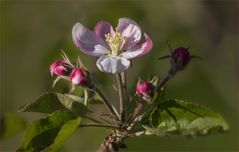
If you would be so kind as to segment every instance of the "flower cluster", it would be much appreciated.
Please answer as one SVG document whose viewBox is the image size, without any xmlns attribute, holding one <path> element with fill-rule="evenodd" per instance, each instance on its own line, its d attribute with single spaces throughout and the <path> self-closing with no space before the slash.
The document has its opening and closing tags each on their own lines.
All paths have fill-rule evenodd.
<svg viewBox="0 0 239 152">
<path fill-rule="evenodd" d="M 175 74 L 186 67 L 192 58 L 197 56 L 191 56 L 188 48 L 180 47 L 173 50 L 169 44 L 171 54 L 158 58 L 161 59 L 170 58 L 170 67 L 164 77 L 152 76 L 146 80 L 139 79 L 136 85 L 134 94 L 130 94 L 127 88 L 127 73 L 125 72 L 130 66 L 132 59 L 149 53 L 152 48 L 153 43 L 150 37 L 144 33 L 144 39 L 141 40 L 142 33 L 140 27 L 133 21 L 127 18 L 120 18 L 117 26 L 114 30 L 110 23 L 103 21 L 98 23 L 92 31 L 79 23 L 75 24 L 72 31 L 73 42 L 80 50 L 89 55 L 98 57 L 96 64 L 100 71 L 116 75 L 117 85 L 113 84 L 114 89 L 118 92 L 118 107 L 114 106 L 116 100 L 108 98 L 97 84 L 94 75 L 88 71 L 79 56 L 74 64 L 69 59 L 63 50 L 61 53 L 63 59 L 54 61 L 50 66 L 50 74 L 57 77 L 53 83 L 53 88 L 60 79 L 68 80 L 72 86 L 71 90 L 65 93 L 55 92 L 48 92 L 42 95 L 35 101 L 29 104 L 23 106 L 18 110 L 29 112 L 37 112 L 51 114 L 46 117 L 33 122 L 27 131 L 22 146 L 16 151 L 46 151 L 49 147 L 52 151 L 56 151 L 60 144 L 64 141 L 66 134 L 61 134 L 71 129 L 67 137 L 78 128 L 87 127 L 101 127 L 110 128 L 110 134 L 104 140 L 99 149 L 99 152 L 116 152 L 121 148 L 126 147 L 124 140 L 127 138 L 144 134 L 145 135 L 153 134 L 163 136 L 173 135 L 176 131 L 178 135 L 204 135 L 211 132 L 224 131 L 228 129 L 227 123 L 219 114 L 212 111 L 208 108 L 176 99 L 166 99 L 164 87 Z M 109 113 L 96 113 L 90 106 L 93 102 L 98 103 L 102 102 Z M 39 144 L 31 144 L 37 136 L 42 136 L 42 134 L 47 135 L 54 141 L 49 143 L 39 139 Z M 52 129 L 52 124 L 57 128 L 61 128 L 56 130 L 57 136 L 49 134 Z M 48 147 L 39 147 L 39 145 L 45 145 L 48 144 Z M 177 124 L 183 120 L 183 126 Z M 38 128 L 45 128 L 44 132 Z M 58 139 L 63 139 L 59 144 Z M 44 121 L 50 123 L 40 123 Z M 198 122 L 191 125 L 194 121 Z M 200 118 L 200 122 L 196 121 Z M 209 122 L 213 119 L 213 123 Z"/>
<path fill-rule="evenodd" d="M 153 46 L 153 43 L 150 37 L 144 32 L 144 40 L 141 40 L 142 33 L 140 28 L 136 22 L 130 19 L 126 18 L 120 18 L 117 27 L 114 29 L 110 23 L 105 21 L 100 21 L 95 27 L 92 31 L 80 23 L 76 23 L 73 27 L 72 32 L 72 38 L 74 43 L 80 50 L 89 55 L 98 57 L 96 64 L 99 70 L 103 72 L 115 74 L 123 72 L 129 68 L 132 59 L 149 53 Z M 65 78 L 66 77 L 71 81 L 73 85 L 89 86 L 91 83 L 89 72 L 83 68 L 75 68 L 70 62 L 65 53 L 63 56 L 64 60 L 58 60 L 53 63 L 50 67 L 50 72 L 52 76 L 54 75 Z M 189 62 L 192 57 L 189 52 L 188 48 L 180 47 L 173 50 L 169 44 L 171 51 L 171 55 L 167 55 L 159 58 L 159 59 L 170 58 L 171 66 L 168 73 L 168 77 L 166 80 L 172 77 L 176 72 L 184 69 Z M 150 100 L 159 89 L 162 86 L 156 86 L 156 83 L 149 81 L 140 81 L 136 84 L 136 94 L 140 96 L 145 100 Z M 166 81 L 161 83 L 163 86 Z"/>
<path fill-rule="evenodd" d="M 153 46 L 153 43 L 150 37 L 144 32 L 144 41 L 141 40 L 142 33 L 140 28 L 136 22 L 130 19 L 126 18 L 120 18 L 117 27 L 114 29 L 111 24 L 105 21 L 100 21 L 95 27 L 93 31 L 90 30 L 80 23 L 77 23 L 73 26 L 72 33 L 73 42 L 80 50 L 89 55 L 99 57 L 96 64 L 100 71 L 115 74 L 120 73 L 128 69 L 130 65 L 131 59 L 144 55 L 150 52 Z M 75 68 L 75 66 L 71 64 L 65 54 L 63 55 L 64 60 L 58 60 L 53 63 L 50 67 L 50 72 L 52 76 L 56 75 L 59 77 L 66 77 L 75 85 L 84 85 L 89 83 L 89 72 L 83 68 Z M 167 55 L 159 58 L 171 58 L 171 67 L 169 71 L 169 75 L 174 75 L 178 71 L 184 69 L 192 57 L 189 53 L 188 48 L 180 47 L 172 51 L 171 55 Z M 144 98 L 149 98 L 153 96 L 156 87 L 153 83 L 146 81 L 138 81 L 136 88 L 136 93 Z"/>
<path fill-rule="evenodd" d="M 100 71 L 108 73 L 116 74 L 124 71 L 128 69 L 133 58 L 141 56 L 146 54 L 152 49 L 153 43 L 150 37 L 144 32 L 144 41 L 141 41 L 142 33 L 140 28 L 137 23 L 130 19 L 126 18 L 120 18 L 117 27 L 114 29 L 111 24 L 105 21 L 99 22 L 92 31 L 87 28 L 80 23 L 75 24 L 72 31 L 72 35 L 73 41 L 77 47 L 81 49 L 85 53 L 89 55 L 99 57 L 96 64 Z M 58 60 L 51 64 L 50 69 L 51 76 L 55 75 L 59 77 L 66 77 L 70 79 L 73 85 L 84 85 L 88 82 L 89 78 L 87 76 L 88 71 L 82 68 L 75 68 L 70 62 L 67 57 L 65 59 L 63 55 L 64 60 Z"/>
</svg>

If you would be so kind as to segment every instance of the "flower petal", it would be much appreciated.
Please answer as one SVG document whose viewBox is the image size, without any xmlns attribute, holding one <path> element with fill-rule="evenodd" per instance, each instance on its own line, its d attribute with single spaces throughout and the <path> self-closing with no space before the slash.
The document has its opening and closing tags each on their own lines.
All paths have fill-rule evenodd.
<svg viewBox="0 0 239 152">
<path fill-rule="evenodd" d="M 138 27 L 137 23 L 130 19 L 126 18 L 120 18 L 119 21 L 117 28 L 117 31 L 123 35 L 126 39 L 124 43 L 122 48 L 123 50 L 128 49 L 132 47 L 138 43 L 140 41 L 141 37 L 142 33 L 141 35 L 141 30 L 139 26 Z"/>
<path fill-rule="evenodd" d="M 102 38 L 104 41 L 105 39 L 105 35 L 109 33 L 112 37 L 114 34 L 115 33 L 113 28 L 111 24 L 110 23 L 105 21 L 102 21 L 98 23 L 97 24 L 94 29 L 94 33 L 98 36 Z"/>
<path fill-rule="evenodd" d="M 125 58 L 120 57 L 116 56 L 112 56 L 106 55 L 108 56 L 101 56 L 97 61 L 97 67 L 103 72 L 109 73 L 113 73 L 113 74 L 122 72 L 128 69 L 130 65 L 130 61 Z"/>
<path fill-rule="evenodd" d="M 108 53 L 107 45 L 100 37 L 96 35 L 91 31 L 87 28 L 82 25 L 83 24 L 77 23 L 73 26 L 72 33 L 73 40 L 76 46 L 78 47 L 84 52 L 89 55 L 94 56 L 100 56 Z"/>
<path fill-rule="evenodd" d="M 146 34 L 144 34 L 145 38 L 145 42 L 139 43 L 137 45 L 130 49 L 122 53 L 121 54 L 122 57 L 129 59 L 135 58 L 135 57 L 144 55 L 148 53 L 152 48 L 153 47 L 153 43 L 150 37 Z"/>
</svg>

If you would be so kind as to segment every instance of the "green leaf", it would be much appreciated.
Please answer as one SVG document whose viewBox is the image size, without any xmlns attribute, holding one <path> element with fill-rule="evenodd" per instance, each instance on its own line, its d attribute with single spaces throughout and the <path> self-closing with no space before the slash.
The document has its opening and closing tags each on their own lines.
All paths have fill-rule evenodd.
<svg viewBox="0 0 239 152">
<path fill-rule="evenodd" d="M 19 108 L 19 111 L 22 112 L 34 112 L 47 113 L 51 113 L 57 110 L 63 109 L 67 109 L 71 111 L 77 115 L 81 116 L 85 114 L 88 110 L 88 108 L 84 105 L 83 100 L 83 99 L 79 97 L 77 98 L 73 98 L 72 95 L 57 93 L 45 93 L 39 97 L 34 101 Z"/>
<path fill-rule="evenodd" d="M 0 138 L 1 140 L 15 135 L 19 133 L 25 129 L 27 128 L 27 122 L 25 120 L 14 113 L 7 113 L 2 116 L 1 115 L 0 122 Z"/>
<path fill-rule="evenodd" d="M 21 146 L 18 150 L 19 151 L 39 151 L 43 150 L 50 151 L 56 151 L 60 146 L 75 130 L 80 124 L 80 118 L 76 118 L 70 111 L 63 110 L 59 110 L 50 115 L 45 118 L 40 119 L 33 122 L 31 124 L 27 130 L 23 140 L 23 142 Z"/>
<path fill-rule="evenodd" d="M 67 123 L 62 126 L 60 131 L 58 132 L 57 136 L 54 141 L 52 145 L 44 151 L 49 152 L 53 152 L 60 148 L 60 147 L 64 142 L 66 139 L 70 137 L 75 130 L 79 127 L 81 120 L 80 118 L 76 118 L 76 119 L 68 121 Z"/>
<path fill-rule="evenodd" d="M 61 103 L 58 97 L 57 93 L 45 93 L 37 98 L 37 99 L 30 103 L 24 105 L 19 108 L 19 112 L 34 112 L 47 113 L 51 113 L 57 110 L 61 109 L 65 109 L 64 105 Z"/>
<path fill-rule="evenodd" d="M 159 104 L 153 111 L 150 115 L 150 120 L 146 124 L 144 128 L 151 134 L 155 134 L 160 136 L 171 135 L 204 135 L 212 133 L 220 132 L 225 131 L 229 128 L 227 123 L 220 114 L 213 111 L 207 107 L 175 99 L 176 100 L 169 100 Z"/>
</svg>

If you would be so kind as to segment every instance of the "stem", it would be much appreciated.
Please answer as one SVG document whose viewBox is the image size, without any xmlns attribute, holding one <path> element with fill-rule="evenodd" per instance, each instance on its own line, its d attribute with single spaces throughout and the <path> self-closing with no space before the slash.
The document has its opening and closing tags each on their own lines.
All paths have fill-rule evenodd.
<svg viewBox="0 0 239 152">
<path fill-rule="evenodd" d="M 88 102 L 87 101 L 89 97 L 89 96 L 88 92 L 86 88 L 84 88 L 84 105 L 85 103 L 86 107 Z"/>
<path fill-rule="evenodd" d="M 118 126 L 111 125 L 103 124 L 87 123 L 85 124 L 81 124 L 80 127 L 100 127 L 109 128 L 118 129 Z"/>
<path fill-rule="evenodd" d="M 157 87 L 157 91 L 159 92 L 162 87 L 173 77 L 175 73 L 170 73 L 170 72 L 162 79 Z"/>
<path fill-rule="evenodd" d="M 118 116 L 116 112 L 113 107 L 112 103 L 108 101 L 101 91 L 97 88 L 95 88 L 94 91 L 98 93 L 98 95 L 102 98 L 103 102 L 107 108 L 110 113 L 111 114 L 115 116 L 117 119 L 118 117 Z"/>
<path fill-rule="evenodd" d="M 172 77 L 168 75 L 163 79 L 161 80 L 157 88 L 157 91 L 161 91 L 160 90 L 168 81 L 168 80 Z"/>
<path fill-rule="evenodd" d="M 126 97 L 127 81 L 126 71 L 125 71 L 121 73 L 123 87 L 124 99 L 124 104 L 128 104 L 125 102 L 127 102 Z M 127 116 L 125 111 L 124 114 L 125 115 L 124 118 L 126 122 Z M 126 112 L 126 107 L 124 107 L 124 109 Z"/>
<path fill-rule="evenodd" d="M 116 74 L 117 81 L 118 85 L 119 92 L 119 96 L 120 110 L 120 119 L 123 124 L 125 121 L 125 110 L 124 95 L 124 90 L 122 80 L 121 74 Z"/>
<path fill-rule="evenodd" d="M 124 92 L 125 96 L 126 94 L 127 85 L 126 82 L 127 84 L 126 77 L 126 72 L 125 71 L 121 73 L 122 81 Z"/>
</svg>

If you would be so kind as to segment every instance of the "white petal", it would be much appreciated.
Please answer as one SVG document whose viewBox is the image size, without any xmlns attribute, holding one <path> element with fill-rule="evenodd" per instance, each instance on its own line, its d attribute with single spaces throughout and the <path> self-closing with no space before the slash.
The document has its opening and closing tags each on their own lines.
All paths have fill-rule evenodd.
<svg viewBox="0 0 239 152">
<path fill-rule="evenodd" d="M 97 61 L 97 67 L 103 72 L 109 73 L 113 73 L 113 74 L 122 72 L 128 69 L 130 65 L 130 61 L 127 59 L 122 57 L 116 56 L 111 56 L 107 55 L 105 56 L 101 56 Z"/>
<path fill-rule="evenodd" d="M 89 55 L 94 56 L 100 56 L 108 53 L 107 45 L 104 40 L 100 39 L 102 38 L 98 36 L 90 30 L 81 24 L 80 23 L 76 23 L 73 28 L 72 31 L 72 37 L 74 42 L 76 46 L 80 48 L 81 50 Z"/>
<path fill-rule="evenodd" d="M 129 49 L 135 45 L 140 41 L 141 37 L 141 30 L 137 23 L 134 21 L 130 19 L 126 18 L 120 18 L 119 21 L 117 28 L 117 31 L 123 35 L 126 39 L 126 40 L 123 45 L 123 50 L 128 49 Z"/>
</svg>

